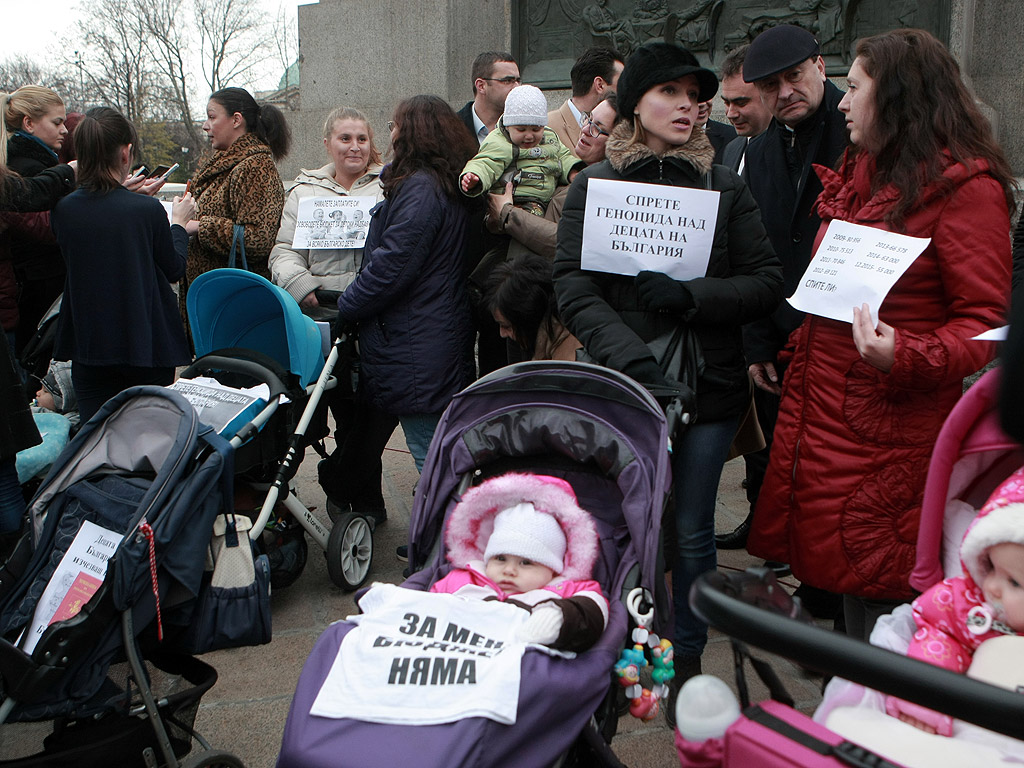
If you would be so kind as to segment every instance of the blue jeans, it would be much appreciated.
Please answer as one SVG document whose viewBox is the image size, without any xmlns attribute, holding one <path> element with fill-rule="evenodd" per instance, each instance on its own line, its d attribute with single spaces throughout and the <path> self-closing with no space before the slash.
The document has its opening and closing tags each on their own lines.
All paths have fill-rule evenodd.
<svg viewBox="0 0 1024 768">
<path fill-rule="evenodd" d="M 707 625 L 695 616 L 689 604 L 689 594 L 692 585 L 700 575 L 717 568 L 717 560 L 714 536 L 714 518 L 719 481 L 730 446 L 738 427 L 740 416 L 720 421 L 696 424 L 686 430 L 674 447 L 672 462 L 677 542 L 675 563 L 672 569 L 672 578 L 675 622 L 674 649 L 677 656 L 700 657 L 707 640 Z"/>
<path fill-rule="evenodd" d="M 439 421 L 442 414 L 423 414 L 400 416 L 399 420 L 402 426 L 408 448 L 414 459 L 417 471 L 421 473 L 427 452 Z"/>
</svg>

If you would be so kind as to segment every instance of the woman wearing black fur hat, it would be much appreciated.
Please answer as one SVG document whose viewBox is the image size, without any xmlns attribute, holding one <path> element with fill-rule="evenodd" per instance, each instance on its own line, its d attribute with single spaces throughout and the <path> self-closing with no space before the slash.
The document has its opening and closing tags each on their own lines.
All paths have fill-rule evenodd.
<svg viewBox="0 0 1024 768">
<path fill-rule="evenodd" d="M 714 510 L 719 478 L 736 428 L 750 398 L 740 330 L 743 323 L 768 315 L 782 298 L 782 270 L 766 235 L 756 203 L 738 175 L 723 166 L 712 166 L 714 150 L 703 131 L 694 130 L 699 102 L 713 98 L 718 81 L 688 50 L 667 43 L 651 43 L 640 48 L 629 58 L 618 82 L 618 109 L 622 119 L 607 142 L 607 160 L 580 172 L 568 194 L 559 228 L 554 274 L 559 306 L 565 324 L 597 362 L 625 373 L 653 389 L 669 387 L 683 374 L 678 370 L 663 370 L 647 343 L 681 326 L 692 332 L 703 352 L 704 365 L 695 380 L 697 420 L 674 445 L 673 464 L 677 547 L 673 570 L 675 667 L 673 694 L 684 681 L 698 672 L 708 629 L 689 609 L 690 586 L 700 574 L 715 569 Z M 593 178 L 714 190 L 720 194 L 708 267 L 704 276 L 680 282 L 661 272 L 641 271 L 635 277 L 583 269 L 581 259 L 588 186 Z M 674 695 L 665 713 L 672 714 Z"/>
</svg>

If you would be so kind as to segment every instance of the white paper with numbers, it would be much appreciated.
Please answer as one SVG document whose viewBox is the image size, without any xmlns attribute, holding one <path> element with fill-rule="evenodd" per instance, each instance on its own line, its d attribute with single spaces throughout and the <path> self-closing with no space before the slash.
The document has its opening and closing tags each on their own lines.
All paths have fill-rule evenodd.
<svg viewBox="0 0 1024 768">
<path fill-rule="evenodd" d="M 804 312 L 845 322 L 853 322 L 853 308 L 866 303 L 876 318 L 878 309 L 896 282 L 930 243 L 930 238 L 916 238 L 854 223 L 833 220 L 794 293 L 788 300 L 793 307 Z"/>
</svg>

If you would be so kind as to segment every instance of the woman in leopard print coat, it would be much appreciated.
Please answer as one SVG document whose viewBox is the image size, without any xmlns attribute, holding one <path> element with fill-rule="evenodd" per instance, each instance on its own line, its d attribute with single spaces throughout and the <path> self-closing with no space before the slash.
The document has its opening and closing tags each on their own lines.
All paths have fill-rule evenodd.
<svg viewBox="0 0 1024 768">
<path fill-rule="evenodd" d="M 274 244 L 284 203 L 283 187 L 275 162 L 286 155 L 291 140 L 290 131 L 280 110 L 270 104 L 259 105 L 245 89 L 225 88 L 211 95 L 203 128 L 209 136 L 215 153 L 197 169 L 192 181 L 192 191 L 197 203 L 198 233 L 190 239 L 187 271 L 179 292 L 180 303 L 187 327 L 185 300 L 188 285 L 200 274 L 213 269 L 227 266 L 232 243 L 234 224 L 244 225 L 246 257 L 249 269 L 269 279 L 268 257 Z M 242 267 L 240 258 L 235 266 Z"/>
</svg>

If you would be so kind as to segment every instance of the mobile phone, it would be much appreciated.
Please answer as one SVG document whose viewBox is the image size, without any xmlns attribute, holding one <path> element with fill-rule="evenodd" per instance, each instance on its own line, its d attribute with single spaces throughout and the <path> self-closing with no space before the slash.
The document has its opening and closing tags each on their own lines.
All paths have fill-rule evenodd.
<svg viewBox="0 0 1024 768">
<path fill-rule="evenodd" d="M 153 172 L 149 174 L 148 178 L 162 178 L 167 176 L 179 167 L 179 163 L 170 166 L 164 165 L 159 165 Z"/>
<path fill-rule="evenodd" d="M 148 170 L 145 165 L 141 165 L 132 172 L 131 177 L 137 177 L 146 175 Z"/>
</svg>

